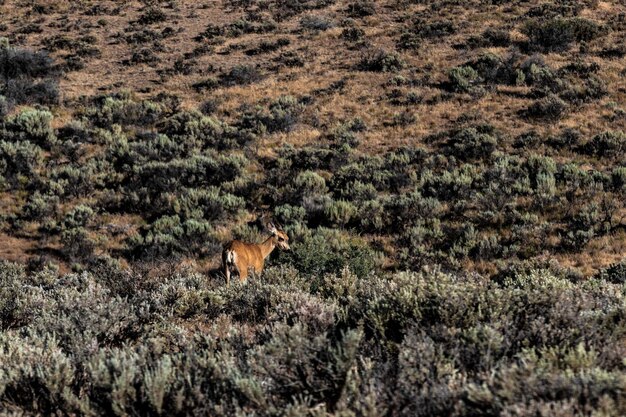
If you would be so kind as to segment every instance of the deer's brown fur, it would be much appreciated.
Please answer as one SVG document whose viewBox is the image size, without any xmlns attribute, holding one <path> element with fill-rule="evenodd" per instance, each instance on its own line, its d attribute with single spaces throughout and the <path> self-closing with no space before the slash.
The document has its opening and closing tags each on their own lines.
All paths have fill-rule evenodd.
<svg viewBox="0 0 626 417">
<path fill-rule="evenodd" d="M 225 245 L 222 255 L 222 266 L 226 279 L 227 286 L 230 284 L 230 278 L 232 274 L 239 275 L 240 282 L 245 282 L 250 272 L 260 275 L 264 267 L 264 261 L 276 247 L 285 250 L 289 249 L 288 241 L 289 237 L 282 230 L 278 230 L 273 224 L 269 224 L 268 228 L 272 235 L 260 244 L 248 243 L 238 240 L 234 240 Z"/>
</svg>

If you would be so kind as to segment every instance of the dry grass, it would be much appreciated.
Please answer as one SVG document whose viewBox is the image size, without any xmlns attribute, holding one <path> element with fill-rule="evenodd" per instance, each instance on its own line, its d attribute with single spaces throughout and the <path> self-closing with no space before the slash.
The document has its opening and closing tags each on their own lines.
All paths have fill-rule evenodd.
<svg viewBox="0 0 626 417">
<path fill-rule="evenodd" d="M 44 39 L 56 36 L 65 36 L 73 39 L 88 35 L 94 37 L 99 56 L 85 57 L 83 69 L 67 72 L 61 82 L 64 104 L 53 109 L 55 114 L 54 127 L 60 127 L 72 118 L 81 98 L 128 89 L 141 99 L 165 92 L 179 96 L 183 108 L 192 109 L 210 98 L 220 102 L 217 116 L 228 121 L 237 120 L 242 105 L 265 104 L 283 95 L 312 98 L 301 123 L 291 132 L 264 136 L 256 146 L 260 156 L 271 155 L 276 147 L 286 143 L 301 146 L 318 142 L 323 132 L 341 123 L 359 117 L 368 128 L 361 136 L 361 151 L 376 153 L 405 145 L 429 147 L 422 140 L 428 135 L 455 127 L 464 115 L 490 123 L 506 138 L 513 138 L 532 129 L 545 136 L 553 135 L 566 128 L 576 128 L 589 137 L 606 130 L 626 130 L 626 80 L 624 76 L 624 59 L 604 58 L 598 54 L 603 48 L 623 42 L 626 26 L 587 45 L 589 53 L 581 54 L 577 45 L 567 52 L 544 54 L 545 61 L 555 69 L 578 59 L 599 64 L 599 77 L 608 84 L 608 95 L 598 101 L 575 107 L 556 123 L 526 119 L 521 113 L 533 100 L 528 87 L 498 86 L 478 98 L 463 94 L 449 94 L 441 87 L 450 68 L 464 63 L 485 51 L 505 55 L 511 49 L 498 47 L 472 49 L 458 46 L 489 28 L 505 28 L 510 34 L 513 44 L 521 44 L 526 39 L 520 30 L 525 14 L 533 7 L 550 3 L 538 0 L 491 5 L 476 1 L 464 3 L 445 2 L 401 5 L 398 0 L 376 1 L 376 15 L 353 19 L 352 25 L 364 30 L 363 46 L 357 47 L 342 38 L 348 0 L 340 0 L 328 7 L 307 12 L 276 23 L 276 29 L 268 33 L 243 34 L 216 42 L 194 40 L 209 24 L 221 26 L 255 15 L 266 21 L 273 11 L 269 10 L 231 8 L 226 1 L 199 2 L 188 0 L 177 0 L 161 5 L 167 17 L 165 21 L 143 26 L 136 23 L 144 11 L 144 2 L 92 1 L 82 2 L 33 0 L 29 1 L 4 1 L 0 7 L 0 36 L 7 36 L 13 44 L 38 49 L 44 48 Z M 623 233 L 609 238 L 597 239 L 584 255 L 558 258 L 564 264 L 571 264 L 590 273 L 624 256 L 626 241 Z M 423 39 L 417 51 L 398 50 L 395 43 L 414 15 L 427 18 L 429 22 L 449 20 L 456 24 L 457 31 L 449 36 Z M 236 65 L 256 66 L 264 78 L 252 84 L 217 88 L 200 94 L 191 86 L 196 82 L 226 73 Z M 365 51 L 379 48 L 398 52 L 406 63 L 405 68 L 396 73 L 361 72 L 357 67 Z M 620 0 L 587 2 L 580 16 L 599 22 L 615 22 L 619 13 L 626 13 L 626 5 Z M 172 36 L 134 46 L 123 38 L 146 29 L 159 33 L 170 28 Z M 306 15 L 325 17 L 334 22 L 334 27 L 318 32 L 301 30 L 300 19 Z M 31 241 L 9 240 L 0 245 L 0 255 L 20 257 L 33 246 Z M 264 42 L 273 42 L 285 38 L 290 42 L 276 51 L 249 56 L 246 52 Z M 305 60 L 302 67 L 288 68 L 275 61 L 284 52 L 295 52 Z M 153 63 L 126 64 L 136 51 L 145 47 L 152 50 L 157 60 Z M 418 104 L 394 104 L 389 96 L 396 89 L 404 96 L 411 91 L 422 98 Z M 14 213 L 21 199 L 20 195 L 3 195 L 0 204 L 3 213 Z M 390 125 L 394 115 L 404 111 L 415 114 L 416 122 L 405 125 Z M 582 162 L 579 155 L 565 153 L 553 156 L 560 162 Z M 390 86 L 390 80 L 397 75 L 412 81 L 413 85 Z M 71 51 L 58 49 L 51 54 L 61 63 Z M 121 239 L 109 236 L 107 246 L 121 248 Z M 172 71 L 178 61 L 189 68 L 189 73 Z M 204 45 L 208 52 L 194 57 L 185 57 Z M 474 265 L 475 270 L 492 271 L 493 265 Z M 137 225 L 140 219 L 112 219 Z M 339 90 L 329 88 L 340 81 L 344 84 Z M 101 11 L 91 12 L 96 5 Z"/>
<path fill-rule="evenodd" d="M 156 52 L 158 64 L 123 65 L 140 46 L 130 45 L 119 38 L 142 28 L 134 23 L 142 13 L 143 3 L 103 1 L 96 3 L 105 10 L 121 9 L 118 14 L 86 15 L 87 10 L 97 4 L 88 2 L 82 5 L 55 2 L 48 15 L 33 13 L 34 3 L 9 2 L 0 8 L 8 23 L 6 33 L 14 42 L 34 48 L 40 48 L 44 38 L 56 35 L 88 34 L 96 37 L 100 57 L 88 59 L 83 70 L 69 72 L 61 84 L 64 96 L 68 101 L 98 93 L 128 89 L 147 96 L 163 91 L 181 96 L 185 108 L 195 107 L 209 96 L 223 99 L 221 116 L 235 115 L 242 103 L 255 103 L 286 94 L 298 96 L 311 95 L 335 81 L 346 79 L 345 89 L 317 99 L 308 111 L 328 125 L 353 117 L 361 117 L 369 126 L 365 148 L 375 152 L 391 147 L 412 143 L 427 134 L 446 128 L 461 115 L 470 112 L 483 115 L 497 128 L 513 136 L 533 128 L 541 133 L 552 133 L 562 128 L 575 126 L 589 135 L 607 129 L 624 128 L 624 119 L 607 122 L 607 102 L 625 103 L 626 84 L 620 72 L 623 68 L 622 60 L 605 60 L 591 55 L 590 60 L 601 63 L 602 77 L 612 86 L 609 96 L 597 103 L 578 108 L 557 123 L 539 123 L 520 118 L 518 112 L 529 105 L 529 99 L 510 96 L 504 87 L 479 99 L 462 97 L 431 104 L 410 105 L 410 110 L 420 116 L 414 125 L 390 129 L 384 126 L 391 116 L 402 109 L 392 105 L 385 96 L 389 89 L 385 84 L 394 74 L 377 74 L 354 71 L 362 52 L 348 49 L 339 26 L 319 33 L 302 32 L 299 28 L 299 16 L 277 23 L 277 28 L 270 33 L 241 35 L 213 46 L 215 52 L 187 60 L 193 67 L 192 74 L 163 76 L 162 72 L 200 45 L 194 38 L 206 28 L 207 23 L 223 25 L 245 17 L 244 10 L 230 8 L 222 1 L 198 3 L 186 0 L 177 0 L 173 9 L 163 8 L 168 17 L 166 21 L 150 25 L 149 29 L 159 32 L 167 27 L 174 29 L 174 36 L 160 41 L 163 50 Z M 449 37 L 425 39 L 420 50 L 401 52 L 408 67 L 399 74 L 408 77 L 428 73 L 433 84 L 445 80 L 447 70 L 475 56 L 479 51 L 454 47 L 488 28 L 503 26 L 510 28 L 514 40 L 523 38 L 512 18 L 542 3 L 535 1 L 519 4 L 483 7 L 446 5 L 433 13 L 425 3 L 398 8 L 398 2 L 390 1 L 376 2 L 377 14 L 356 20 L 354 24 L 365 31 L 365 38 L 370 47 L 392 50 L 408 16 L 419 14 L 438 20 L 449 19 L 456 22 L 459 31 Z M 208 75 L 217 74 L 239 64 L 258 65 L 265 76 L 265 80 L 252 85 L 218 89 L 209 93 L 197 93 L 189 86 Z M 281 49 L 305 51 L 306 62 L 303 68 L 278 68 L 272 61 L 279 52 L 247 57 L 244 51 L 264 41 L 270 42 L 279 38 L 290 39 L 291 45 Z M 619 1 L 610 1 L 582 11 L 584 17 L 598 21 L 606 21 L 626 9 Z M 306 13 L 329 18 L 338 25 L 344 17 L 348 2 L 338 1 L 331 7 Z M 570 61 L 572 53 L 546 55 L 547 62 L 556 66 Z M 20 28 L 37 22 L 43 33 L 16 34 Z M 414 89 L 427 98 L 439 93 L 429 86 Z M 315 139 L 314 134 L 293 135 L 294 144 L 301 144 L 304 138 Z M 505 53 L 505 48 L 488 48 L 492 52 Z M 68 51 L 56 51 L 53 55 L 60 57 Z M 79 31 L 65 32 L 68 27 L 77 27 Z M 231 49 L 241 44 L 244 49 Z M 590 48 L 601 48 L 601 43 Z"/>
</svg>

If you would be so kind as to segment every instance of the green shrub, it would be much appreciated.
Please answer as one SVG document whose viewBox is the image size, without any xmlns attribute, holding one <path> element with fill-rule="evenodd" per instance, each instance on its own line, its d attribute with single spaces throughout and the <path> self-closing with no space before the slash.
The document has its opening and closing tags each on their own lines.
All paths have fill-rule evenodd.
<svg viewBox="0 0 626 417">
<path fill-rule="evenodd" d="M 297 175 L 294 181 L 294 185 L 298 191 L 299 195 L 303 197 L 307 196 L 318 195 L 322 195 L 328 192 L 325 179 L 318 174 L 312 171 L 306 171 L 301 172 Z"/>
<path fill-rule="evenodd" d="M 29 142 L 19 142 L 15 143 L 0 141 L 0 172 L 9 187 L 18 189 L 23 188 L 27 185 L 35 183 L 39 180 L 39 169 L 43 163 L 43 150 L 38 146 Z"/>
<path fill-rule="evenodd" d="M 290 44 L 292 42 L 286 38 L 280 38 L 273 42 L 267 41 L 261 41 L 257 47 L 246 51 L 246 55 L 252 55 L 265 54 L 273 52 L 279 50 L 284 47 Z"/>
<path fill-rule="evenodd" d="M 287 132 L 291 131 L 299 120 L 301 114 L 304 110 L 304 105 L 295 98 L 291 96 L 281 96 L 280 98 L 272 102 L 269 107 L 269 112 L 264 111 L 262 108 L 257 108 L 251 111 L 246 112 L 239 123 L 239 127 L 249 130 L 257 134 L 280 132 Z"/>
<path fill-rule="evenodd" d="M 504 57 L 491 53 L 484 53 L 474 60 L 469 61 L 464 65 L 475 70 L 480 78 L 479 82 L 496 84 L 517 85 L 532 85 L 532 95 L 541 98 L 553 94 L 570 103 L 579 104 L 600 99 L 607 94 L 607 87 L 605 82 L 593 73 L 597 71 L 593 65 L 588 66 L 582 63 L 577 63 L 554 70 L 549 67 L 540 55 L 534 55 L 524 60 L 519 53 L 512 52 Z M 458 80 L 457 84 L 463 82 Z"/>
<path fill-rule="evenodd" d="M 135 172 L 129 183 L 137 190 L 145 189 L 151 194 L 176 191 L 182 187 L 196 188 L 200 186 L 211 185 L 217 185 L 232 181 L 240 176 L 247 162 L 246 158 L 238 156 L 220 156 L 216 157 L 200 155 L 185 159 L 174 159 L 168 162 L 151 162 L 135 167 Z"/>
<path fill-rule="evenodd" d="M 626 167 L 617 167 L 613 169 L 611 176 L 612 182 L 613 188 L 614 186 L 615 191 L 626 191 Z"/>
<path fill-rule="evenodd" d="M 69 228 L 86 227 L 94 218 L 94 213 L 93 209 L 88 206 L 78 205 L 69 212 L 64 216 L 63 223 L 64 227 Z"/>
<path fill-rule="evenodd" d="M 481 81 L 478 72 L 469 66 L 459 66 L 451 69 L 448 73 L 449 87 L 452 91 L 462 93 L 479 93 L 483 91 L 479 85 Z"/>
<path fill-rule="evenodd" d="M 206 254 L 215 255 L 221 247 L 214 236 L 214 227 L 208 222 L 201 219 L 182 219 L 177 215 L 172 216 L 164 216 L 157 219 L 152 223 L 141 228 L 140 233 L 129 238 L 128 243 L 131 255 L 138 259 L 164 259 L 176 257 L 181 255 L 200 254 Z"/>
<path fill-rule="evenodd" d="M 203 38 L 210 39 L 216 36 L 238 37 L 244 34 L 255 33 L 264 33 L 273 31 L 276 27 L 276 23 L 269 19 L 267 19 L 260 23 L 253 22 L 244 18 L 235 21 L 225 26 L 219 27 L 212 25 L 207 26 L 207 30 L 200 35 L 199 38 Z"/>
<path fill-rule="evenodd" d="M 22 217 L 26 220 L 35 220 L 39 221 L 52 216 L 57 212 L 60 201 L 59 197 L 48 194 L 43 194 L 36 192 L 29 196 L 27 201 L 22 208 Z"/>
<path fill-rule="evenodd" d="M 457 25 L 453 22 L 449 20 L 431 20 L 418 17 L 412 20 L 413 29 L 418 36 L 425 38 L 442 38 L 456 33 L 457 29 Z"/>
<path fill-rule="evenodd" d="M 584 145 L 582 149 L 587 154 L 602 157 L 614 157 L 622 155 L 626 152 L 626 134 L 620 131 L 607 131 L 594 136 L 591 140 Z"/>
<path fill-rule="evenodd" d="M 292 326 L 278 325 L 274 327 L 272 339 L 266 344 L 257 348 L 254 353 L 254 369 L 268 384 L 267 391 L 272 395 L 286 398 L 304 394 L 310 404 L 324 403 L 330 409 L 334 409 L 341 398 L 341 393 L 346 385 L 348 372 L 356 363 L 356 357 L 361 334 L 357 331 L 349 331 L 342 335 L 339 341 L 329 340 L 328 336 L 320 335 L 312 338 L 309 330 L 299 324 Z M 324 358 L 323 363 L 317 358 Z"/>
<path fill-rule="evenodd" d="M 53 62 L 49 55 L 45 52 L 35 52 L 25 49 L 13 47 L 6 45 L 0 48 L 0 77 L 5 79 L 22 77 L 41 78 L 53 74 L 54 70 L 53 66 Z"/>
<path fill-rule="evenodd" d="M 0 47 L 0 95 L 4 96 L 11 102 L 22 104 L 31 104 L 35 103 L 46 104 L 57 104 L 59 97 L 58 78 L 60 74 L 46 51 L 34 52 L 26 49 L 11 47 L 7 41 L 5 46 Z"/>
<path fill-rule="evenodd" d="M 591 76 L 585 80 L 583 86 L 574 86 L 561 94 L 563 98 L 571 102 L 579 104 L 601 99 L 608 94 L 608 87 L 605 81 L 596 76 Z"/>
<path fill-rule="evenodd" d="M 417 116 L 413 112 L 409 111 L 403 111 L 399 113 L 394 113 L 391 121 L 388 125 L 395 126 L 406 127 L 415 124 L 417 121 Z"/>
<path fill-rule="evenodd" d="M 557 167 L 555 161 L 551 157 L 547 157 L 531 154 L 526 161 L 526 167 L 529 177 L 531 183 L 531 187 L 535 188 L 539 187 L 540 180 L 539 178 L 543 175 L 553 176 L 557 172 Z"/>
<path fill-rule="evenodd" d="M 248 135 L 239 131 L 214 117 L 204 115 L 198 111 L 181 111 L 164 120 L 160 125 L 160 131 L 173 141 L 176 142 L 176 146 L 188 153 L 193 150 L 206 148 L 229 149 L 243 145 L 253 139 Z"/>
<path fill-rule="evenodd" d="M 606 268 L 605 268 L 598 273 L 597 276 L 599 278 L 606 281 L 617 284 L 622 284 L 626 283 L 626 259 L 621 261 L 613 264 Z"/>
<path fill-rule="evenodd" d="M 366 276 L 377 269 L 376 255 L 365 243 L 356 239 L 348 239 L 345 234 L 329 229 L 319 229 L 313 234 L 304 236 L 301 242 L 293 242 L 291 252 L 280 252 L 277 260 L 282 263 L 288 263 L 294 267 L 302 274 L 306 276 L 313 275 L 321 276 L 326 273 L 337 273 L 347 266 L 355 274 Z"/>
<path fill-rule="evenodd" d="M 375 15 L 376 11 L 375 5 L 373 2 L 366 0 L 360 0 L 349 4 L 347 9 L 348 15 L 355 18 L 360 18 Z"/>
<path fill-rule="evenodd" d="M 245 202 L 243 198 L 224 192 L 216 187 L 210 187 L 207 189 L 184 189 L 171 203 L 171 208 L 167 211 L 181 215 L 184 218 L 199 218 L 212 221 L 222 221 L 230 216 L 234 216 L 245 208 Z"/>
<path fill-rule="evenodd" d="M 344 29 L 343 29 L 341 34 L 341 38 L 349 42 L 357 42 L 363 39 L 365 33 L 362 28 L 354 27 L 348 27 Z"/>
<path fill-rule="evenodd" d="M 376 199 L 378 192 L 372 183 L 364 183 L 359 180 L 356 180 L 345 185 L 345 187 L 338 191 L 341 197 L 352 201 L 360 201 L 371 200 Z"/>
<path fill-rule="evenodd" d="M 57 140 L 51 124 L 53 117 L 52 113 L 46 110 L 26 109 L 8 119 L 6 123 L 6 127 L 8 132 L 8 139 L 15 141 L 28 141 L 43 147 L 48 148 Z"/>
<path fill-rule="evenodd" d="M 447 143 L 451 153 L 460 159 L 464 160 L 479 159 L 485 159 L 490 157 L 495 150 L 497 145 L 497 139 L 492 135 L 485 133 L 480 133 L 476 128 L 468 128 L 462 130 L 454 135 Z"/>
<path fill-rule="evenodd" d="M 536 101 L 529 106 L 526 113 L 531 117 L 542 119 L 551 120 L 553 121 L 562 118 L 567 112 L 569 108 L 568 104 L 556 95 L 552 94 Z"/>
<path fill-rule="evenodd" d="M 397 48 L 408 50 L 416 50 L 420 48 L 422 44 L 422 38 L 418 35 L 412 32 L 408 31 L 403 33 L 402 33 L 396 44 Z"/>
<path fill-rule="evenodd" d="M 548 50 L 561 50 L 568 49 L 573 42 L 577 42 L 590 41 L 604 34 L 605 30 L 602 26 L 597 23 L 587 19 L 581 18 L 554 18 L 543 20 L 531 20 L 525 23 L 522 29 L 523 33 L 528 36 L 531 48 L 542 48 Z"/>
<path fill-rule="evenodd" d="M 68 165 L 61 166 L 50 171 L 48 184 L 50 191 L 54 191 L 57 195 L 62 196 L 84 197 L 90 194 L 95 188 L 102 187 L 107 174 L 106 168 L 92 159 L 91 161 L 79 167 Z"/>
<path fill-rule="evenodd" d="M 480 36 L 471 38 L 468 40 L 468 44 L 474 47 L 508 47 L 511 43 L 511 36 L 509 30 L 505 29 L 497 28 L 487 28 Z"/>
<path fill-rule="evenodd" d="M 5 96 L 1 95 L 0 96 L 0 122 L 8 115 L 11 109 L 10 103 L 9 102 Z"/>
<path fill-rule="evenodd" d="M 372 157 L 363 157 L 351 163 L 341 166 L 334 174 L 332 180 L 332 189 L 337 190 L 347 190 L 349 184 L 355 181 L 367 182 L 372 184 L 378 189 L 385 189 L 389 186 L 390 178 L 392 174 L 384 165 L 385 161 L 377 155 Z"/>
<path fill-rule="evenodd" d="M 456 198 L 466 198 L 469 194 L 471 186 L 477 178 L 477 168 L 470 164 L 465 164 L 451 171 L 446 171 L 440 174 L 436 174 L 430 171 L 424 171 L 421 179 L 424 195 L 429 196 L 434 196 L 441 199 L 448 200 Z"/>
<path fill-rule="evenodd" d="M 559 136 L 549 138 L 548 144 L 556 148 L 577 149 L 581 145 L 582 137 L 581 132 L 575 129 L 565 129 L 565 130 L 558 135 Z"/>
<path fill-rule="evenodd" d="M 156 66 L 160 61 L 160 59 L 153 49 L 149 47 L 143 47 L 137 49 L 133 51 L 131 57 L 128 59 L 123 61 L 124 64 L 128 66 L 132 66 L 140 64 L 146 64 L 152 66 Z"/>
<path fill-rule="evenodd" d="M 306 211 L 303 207 L 286 204 L 276 207 L 274 210 L 274 215 L 281 224 L 285 224 L 292 225 L 300 223 L 305 221 L 306 215 Z"/>
<path fill-rule="evenodd" d="M 354 219 L 357 213 L 358 208 L 351 203 L 347 201 L 340 200 L 338 201 L 330 201 L 328 205 L 324 208 L 326 218 L 333 224 L 340 225 L 338 226 L 344 227 Z"/>
<path fill-rule="evenodd" d="M 517 55 L 511 54 L 503 58 L 498 55 L 491 53 L 483 53 L 473 60 L 468 62 L 466 65 L 476 70 L 478 76 L 486 83 L 503 84 L 518 84 L 521 76 L 525 81 L 525 73 L 518 67 L 517 60 Z"/>
<path fill-rule="evenodd" d="M 259 82 L 263 77 L 257 67 L 250 65 L 237 65 L 229 70 L 229 72 L 222 75 L 220 78 L 221 83 L 226 86 L 243 85 L 247 85 L 252 83 Z"/>
<path fill-rule="evenodd" d="M 167 17 L 164 11 L 157 7 L 148 7 L 144 9 L 137 22 L 143 25 L 148 25 L 166 21 Z"/>
<path fill-rule="evenodd" d="M 69 412 L 79 412 L 79 398 L 69 389 L 75 376 L 76 369 L 70 357 L 61 350 L 58 340 L 51 336 L 42 338 L 31 337 L 26 339 L 7 334 L 0 339 L 0 343 L 2 350 L 1 358 L 5 364 L 11 363 L 11 372 L 3 374 L 2 389 L 3 397 L 13 399 L 11 403 L 12 408 L 42 412 L 51 413 L 55 410 L 63 409 Z"/>
<path fill-rule="evenodd" d="M 47 50 L 51 52 L 61 50 L 65 50 L 74 52 L 76 56 L 100 56 L 100 50 L 92 45 L 98 40 L 92 35 L 82 36 L 76 40 L 63 35 L 55 35 L 44 39 L 43 42 Z"/>
<path fill-rule="evenodd" d="M 324 31 L 329 29 L 334 26 L 334 22 L 327 17 L 321 16 L 307 15 L 300 19 L 300 27 L 306 30 L 315 31 Z"/>
<path fill-rule="evenodd" d="M 24 325 L 29 319 L 26 302 L 20 290 L 25 278 L 25 272 L 24 267 L 16 264 L 12 264 L 7 261 L 2 261 L 0 264 L 0 328 L 3 332 L 7 329 Z"/>
<path fill-rule="evenodd" d="M 120 94 L 116 96 L 107 96 L 102 98 L 96 103 L 96 107 L 91 108 L 86 110 L 86 117 L 97 126 L 105 128 L 109 127 L 113 124 L 119 124 L 125 126 L 152 126 L 166 114 L 166 109 L 161 104 L 147 100 L 139 102 L 134 101 L 126 94 Z"/>
<path fill-rule="evenodd" d="M 397 72 L 404 68 L 406 64 L 398 54 L 388 52 L 384 50 L 370 50 L 362 56 L 358 66 L 362 71 L 385 72 Z"/>
<path fill-rule="evenodd" d="M 603 216 L 597 203 L 591 202 L 580 209 L 576 213 L 571 215 L 562 240 L 564 246 L 570 249 L 580 250 L 586 246 L 591 240 L 594 237 L 600 232 L 603 221 Z"/>
<path fill-rule="evenodd" d="M 60 238 L 63 248 L 62 252 L 70 261 L 89 259 L 93 254 L 96 247 L 96 242 L 90 237 L 88 232 L 83 227 L 77 226 L 78 227 L 69 228 L 62 231 Z"/>
</svg>

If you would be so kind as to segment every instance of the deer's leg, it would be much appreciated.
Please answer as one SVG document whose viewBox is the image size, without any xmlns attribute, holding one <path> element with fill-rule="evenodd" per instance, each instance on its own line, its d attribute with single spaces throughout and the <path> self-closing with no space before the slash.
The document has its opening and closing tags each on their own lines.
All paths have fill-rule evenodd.
<svg viewBox="0 0 626 417">
<path fill-rule="evenodd" d="M 230 284 L 230 278 L 231 272 L 229 264 L 225 265 L 224 271 L 226 279 L 226 285 L 229 286 Z"/>
<path fill-rule="evenodd" d="M 223 251 L 222 260 L 224 269 L 224 273 L 226 280 L 226 284 L 230 286 L 230 278 L 233 272 L 237 267 L 237 257 L 235 252 L 229 249 Z"/>
<path fill-rule="evenodd" d="M 239 273 L 240 282 L 243 283 L 247 281 L 248 273 L 248 268 L 249 268 L 247 264 L 243 264 L 240 269 L 238 267 Z"/>
</svg>

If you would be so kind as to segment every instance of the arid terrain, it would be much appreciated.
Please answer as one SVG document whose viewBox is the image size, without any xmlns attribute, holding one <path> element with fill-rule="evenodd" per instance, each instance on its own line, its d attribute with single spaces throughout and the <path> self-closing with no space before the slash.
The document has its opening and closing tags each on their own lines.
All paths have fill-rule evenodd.
<svg viewBox="0 0 626 417">
<path fill-rule="evenodd" d="M 164 93 L 182 110 L 191 111 L 202 107 L 215 120 L 254 135 L 245 151 L 255 159 L 274 158 L 284 146 L 313 147 L 327 141 L 332 131 L 356 119 L 360 125 L 357 153 L 383 156 L 400 148 L 414 148 L 433 154 L 442 152 L 442 139 L 456 131 L 479 126 L 489 130 L 497 155 L 548 157 L 559 166 L 573 164 L 584 172 L 610 173 L 623 158 L 623 136 L 612 159 L 573 149 L 601 133 L 623 131 L 626 88 L 624 73 L 625 7 L 618 2 L 460 2 L 346 2 L 280 1 L 180 2 L 70 2 L 4 1 L 0 33 L 14 46 L 49 53 L 59 74 L 58 98 L 52 110 L 51 128 L 61 128 L 75 119 L 85 119 L 95 97 L 122 93 L 138 104 Z M 597 233 L 576 253 L 554 253 L 569 225 L 563 218 L 549 219 L 552 209 L 544 207 L 538 221 L 558 226 L 536 255 L 548 251 L 566 266 L 578 267 L 586 276 L 620 259 L 625 250 L 623 195 L 611 193 L 610 237 Z M 4 228 L 11 237 L 6 252 L 14 259 L 23 260 L 35 252 L 54 253 L 59 244 L 53 236 L 41 236 L 34 225 Z M 254 120 L 242 120 L 241 114 L 268 105 L 286 95 L 297 99 L 302 105 L 286 126 L 255 131 Z M 134 216 L 104 216 L 104 221 L 116 224 L 132 235 L 142 220 Z M 3 197 L 4 215 L 20 210 L 26 196 L 8 190 Z M 157 123 L 122 123 L 114 118 L 102 123 L 120 124 L 123 130 L 158 130 Z M 248 212 L 275 210 L 267 201 L 253 201 L 243 194 Z M 102 143 L 81 147 L 82 162 L 98 158 Z M 577 143 L 554 146 L 566 132 L 577 135 Z M 57 212 L 69 211 L 79 201 L 63 197 Z M 96 245 L 105 253 L 120 241 L 106 233 L 107 242 Z M 258 177 L 264 168 L 253 162 L 245 169 Z M 524 205 L 525 196 L 513 195 L 507 205 Z M 64 162 L 52 154 L 41 169 Z M 539 17 L 553 20 L 545 27 L 533 28 Z M 559 24 L 574 26 L 559 39 Z M 99 187 L 95 191 L 80 197 L 94 199 Z M 470 67 L 474 70 L 466 75 L 457 69 Z M 383 230 L 383 235 L 394 235 L 397 230 Z M 362 234 L 357 220 L 352 229 Z M 553 203 L 564 208 L 556 195 Z M 465 265 L 475 269 L 486 265 Z"/>
<path fill-rule="evenodd" d="M 0 411 L 18 415 L 101 415 L 574 416 L 625 415 L 626 303 L 626 5 L 623 1 L 380 0 L 310 0 L 134 1 L 0 0 L 0 260 L 0 364 Z M 292 250 L 271 252 L 262 276 L 227 287 L 220 266 L 222 246 L 234 238 L 257 243 L 267 238 L 270 220 L 287 233 Z"/>
</svg>

